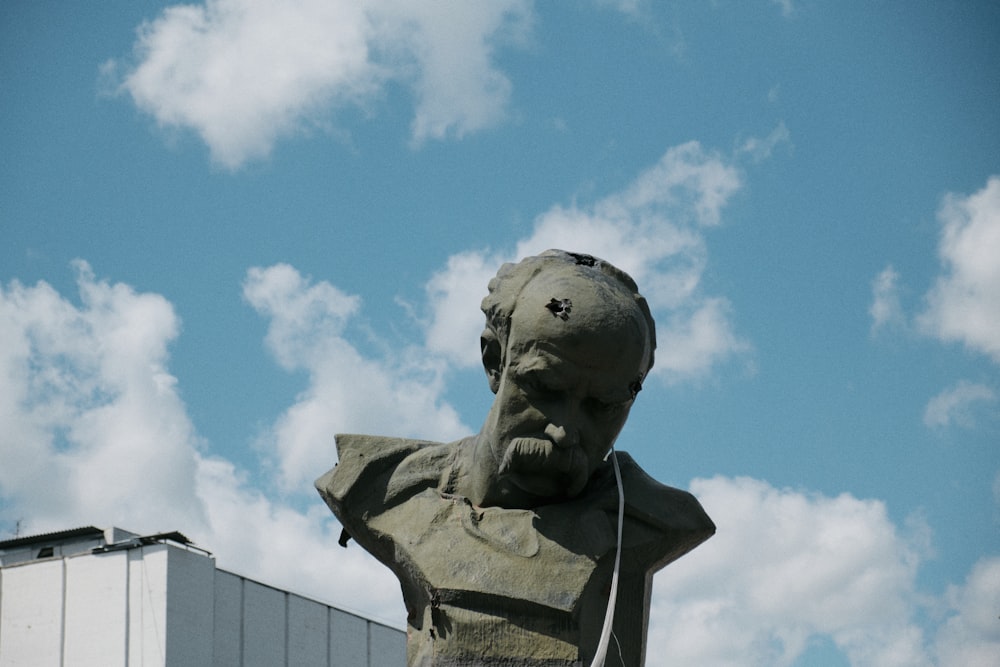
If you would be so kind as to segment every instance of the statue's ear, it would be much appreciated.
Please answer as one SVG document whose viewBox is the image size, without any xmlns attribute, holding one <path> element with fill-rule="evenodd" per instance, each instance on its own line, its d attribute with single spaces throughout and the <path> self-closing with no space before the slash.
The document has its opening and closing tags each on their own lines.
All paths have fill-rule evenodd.
<svg viewBox="0 0 1000 667">
<path fill-rule="evenodd" d="M 496 335 L 491 331 L 487 330 L 483 332 L 480 340 L 481 346 L 481 355 L 483 364 L 488 380 L 491 391 L 496 394 L 499 388 L 501 373 L 503 364 L 501 347 Z"/>
</svg>

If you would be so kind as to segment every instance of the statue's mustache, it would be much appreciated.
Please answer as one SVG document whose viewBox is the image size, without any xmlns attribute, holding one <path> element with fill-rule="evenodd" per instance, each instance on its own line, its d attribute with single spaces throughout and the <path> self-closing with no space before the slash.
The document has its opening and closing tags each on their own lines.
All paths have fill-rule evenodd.
<svg viewBox="0 0 1000 667">
<path fill-rule="evenodd" d="M 505 451 L 498 470 L 502 473 L 510 472 L 514 469 L 523 470 L 543 470 L 552 466 L 554 455 L 554 444 L 547 439 L 523 437 L 512 440 Z"/>
<path fill-rule="evenodd" d="M 500 474 L 516 472 L 565 478 L 569 495 L 576 495 L 586 483 L 587 471 L 587 461 L 580 447 L 560 448 L 547 438 L 522 437 L 513 439 L 505 450 L 499 466 Z"/>
</svg>

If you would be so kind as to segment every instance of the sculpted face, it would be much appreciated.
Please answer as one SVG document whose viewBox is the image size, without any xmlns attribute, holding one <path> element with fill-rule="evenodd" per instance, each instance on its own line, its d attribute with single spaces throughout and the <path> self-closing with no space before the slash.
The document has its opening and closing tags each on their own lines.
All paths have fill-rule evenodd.
<svg viewBox="0 0 1000 667">
<path fill-rule="evenodd" d="M 641 379 L 649 365 L 650 349 L 645 321 L 630 295 L 611 281 L 582 275 L 575 268 L 539 274 L 521 293 L 513 314 L 496 398 L 483 433 L 489 437 L 498 482 L 504 493 L 503 504 L 529 506 L 546 500 L 577 496 L 608 452 L 626 420 Z"/>
</svg>

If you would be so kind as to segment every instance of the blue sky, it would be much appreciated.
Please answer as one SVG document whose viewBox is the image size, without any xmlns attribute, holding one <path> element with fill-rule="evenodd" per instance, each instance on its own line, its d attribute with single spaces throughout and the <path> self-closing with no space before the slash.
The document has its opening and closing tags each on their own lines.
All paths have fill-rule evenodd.
<svg viewBox="0 0 1000 667">
<path fill-rule="evenodd" d="M 338 527 L 310 486 L 335 460 L 333 433 L 350 431 L 450 440 L 478 429 L 491 398 L 475 355 L 486 283 L 501 263 L 554 246 L 599 255 L 630 271 L 654 307 L 660 343 L 656 367 L 618 443 L 659 480 L 695 491 L 719 526 L 718 536 L 656 577 L 649 664 L 774 665 L 982 665 L 1000 662 L 1000 41 L 1000 9 L 993 3 L 642 2 L 538 3 L 512 0 L 479 4 L 226 0 L 201 4 L 8 2 L 0 6 L 0 356 L 0 529 L 6 535 L 96 524 L 150 532 L 181 529 L 215 553 L 220 565 L 401 625 L 403 619 L 396 582 L 361 550 L 337 548 Z"/>
</svg>

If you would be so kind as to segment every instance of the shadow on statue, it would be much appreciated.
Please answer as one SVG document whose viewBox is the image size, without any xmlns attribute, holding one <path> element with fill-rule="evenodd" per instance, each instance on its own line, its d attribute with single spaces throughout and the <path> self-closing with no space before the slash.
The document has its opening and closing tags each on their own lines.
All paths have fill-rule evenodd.
<svg viewBox="0 0 1000 667">
<path fill-rule="evenodd" d="M 365 435 L 337 435 L 338 465 L 316 481 L 317 489 L 344 527 L 343 545 L 350 536 L 398 576 L 408 614 L 407 660 L 410 667 L 457 666 L 563 667 L 593 663 L 609 606 L 616 553 L 620 552 L 619 580 L 607 665 L 643 665 L 653 573 L 709 538 L 716 529 L 693 495 L 652 480 L 625 452 L 610 452 L 654 359 L 655 328 L 647 305 L 630 276 L 604 261 L 587 255 L 552 250 L 500 268 L 481 306 L 487 321 L 481 340 L 482 361 L 495 398 L 480 433 L 449 444 Z M 618 547 L 619 490 L 612 459 L 616 456 L 624 492 L 624 523 Z"/>
</svg>

